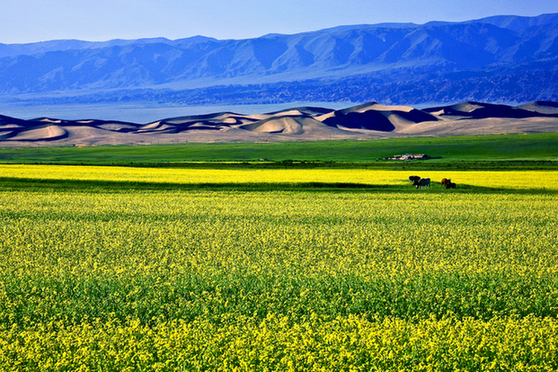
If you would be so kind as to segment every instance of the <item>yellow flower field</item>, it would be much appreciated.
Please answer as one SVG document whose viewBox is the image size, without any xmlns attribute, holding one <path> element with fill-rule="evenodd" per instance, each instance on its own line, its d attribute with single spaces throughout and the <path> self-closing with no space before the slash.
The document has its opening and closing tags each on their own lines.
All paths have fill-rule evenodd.
<svg viewBox="0 0 558 372">
<path fill-rule="evenodd" d="M 409 175 L 417 173 L 423 178 L 431 178 L 433 182 L 440 182 L 442 178 L 449 178 L 458 184 L 497 188 L 536 189 L 558 190 L 558 171 L 425 171 L 421 172 L 411 171 L 372 170 L 354 169 L 264 169 L 246 170 L 224 169 L 183 169 L 92 166 L 65 166 L 0 164 L 0 177 L 14 177 L 27 179 L 66 180 L 146 182 L 155 183 L 240 183 L 290 183 L 319 182 L 358 183 L 376 185 L 407 184 Z"/>
<path fill-rule="evenodd" d="M 415 190 L 407 180 L 409 172 L 393 171 L 322 169 L 298 170 L 220 170 L 0 165 L 0 371 L 367 371 L 556 371 L 558 362 L 558 171 L 482 172 L 419 172 L 437 182 L 447 176 L 459 185 L 457 190 L 446 190 L 436 183 L 428 190 Z M 149 183 L 245 183 L 357 183 L 394 186 L 389 189 L 281 189 L 236 191 L 231 189 L 124 189 L 38 187 L 32 182 L 18 189 L 10 188 L 10 179 L 96 180 Z"/>
</svg>

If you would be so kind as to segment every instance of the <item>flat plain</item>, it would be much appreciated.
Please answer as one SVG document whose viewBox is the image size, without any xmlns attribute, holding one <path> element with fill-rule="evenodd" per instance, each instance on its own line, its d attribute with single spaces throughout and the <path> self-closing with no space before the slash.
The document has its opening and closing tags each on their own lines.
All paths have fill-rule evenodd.
<svg viewBox="0 0 558 372">
<path fill-rule="evenodd" d="M 370 160 L 351 152 L 350 144 L 339 142 L 312 143 L 330 157 L 313 161 L 303 159 L 304 144 L 294 145 L 290 160 L 230 160 L 240 153 L 249 153 L 251 145 L 231 144 L 196 145 L 214 149 L 212 161 L 194 162 L 200 148 L 179 145 L 163 147 L 138 146 L 83 148 L 18 149 L 0 170 L 0 370 L 164 371 L 209 370 L 270 371 L 333 370 L 346 371 L 429 371 L 556 370 L 558 366 L 558 178 L 551 138 L 536 151 L 513 141 L 540 136 L 508 137 L 516 155 L 501 142 L 501 156 L 485 157 L 486 146 L 474 146 L 466 139 L 404 139 L 397 144 L 414 151 L 417 144 L 453 148 L 453 157 L 402 163 Z M 412 173 L 433 179 L 430 188 L 416 189 L 407 180 Z M 119 164 L 107 165 L 102 152 L 120 154 Z M 457 189 L 444 189 L 440 178 L 451 178 Z M 149 160 L 135 167 L 139 155 Z"/>
</svg>

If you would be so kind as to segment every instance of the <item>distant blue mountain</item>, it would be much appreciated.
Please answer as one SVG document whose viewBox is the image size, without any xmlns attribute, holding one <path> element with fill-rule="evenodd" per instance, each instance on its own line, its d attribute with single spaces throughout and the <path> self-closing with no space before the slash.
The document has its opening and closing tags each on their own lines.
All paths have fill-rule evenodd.
<svg viewBox="0 0 558 372">
<path fill-rule="evenodd" d="M 34 99 L 55 102 L 131 100 L 167 100 L 193 103 L 284 102 L 291 100 L 332 100 L 375 101 L 395 103 L 443 102 L 468 100 L 489 101 L 515 101 L 558 100 L 558 14 L 547 14 L 536 17 L 498 16 L 458 23 L 446 22 L 432 22 L 422 25 L 409 23 L 344 26 L 293 35 L 270 34 L 257 38 L 241 40 L 219 40 L 200 36 L 176 40 L 163 39 L 115 40 L 103 42 L 90 42 L 75 40 L 58 40 L 26 44 L 0 44 L 0 95 L 11 99 L 33 94 Z"/>
</svg>

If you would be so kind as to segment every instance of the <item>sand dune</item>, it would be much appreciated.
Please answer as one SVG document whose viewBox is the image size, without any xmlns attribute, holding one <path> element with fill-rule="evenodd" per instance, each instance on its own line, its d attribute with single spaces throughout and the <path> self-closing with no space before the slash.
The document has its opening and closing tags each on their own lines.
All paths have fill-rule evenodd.
<svg viewBox="0 0 558 372">
<path fill-rule="evenodd" d="M 517 107 L 521 109 L 538 113 L 543 114 L 555 115 L 558 114 L 558 102 L 540 101 L 533 102 L 518 106 Z"/>
<path fill-rule="evenodd" d="M 10 140 L 15 141 L 51 141 L 61 139 L 67 137 L 68 133 L 66 130 L 56 125 L 51 125 L 40 128 L 31 129 L 24 131 L 20 131 L 10 138 Z"/>
<path fill-rule="evenodd" d="M 44 117 L 36 119 L 26 120 L 0 115 L 0 146 L 45 145 L 83 145 L 153 143 L 250 141 L 274 141 L 393 137 L 402 136 L 429 136 L 474 135 L 508 133 L 558 132 L 558 103 L 540 101 L 515 107 L 474 102 L 468 102 L 419 110 L 409 106 L 388 106 L 373 102 L 337 110 L 315 107 L 301 107 L 264 114 L 246 115 L 229 112 L 168 118 L 145 124 L 88 119 L 75 121 Z"/>
<path fill-rule="evenodd" d="M 471 113 L 477 110 L 485 108 L 485 105 L 483 105 L 473 102 L 465 102 L 450 106 L 451 110 L 461 113 Z"/>
<path fill-rule="evenodd" d="M 179 117 L 164 119 L 160 123 L 174 127 L 176 133 L 192 129 L 207 130 L 215 130 L 224 129 L 249 123 L 253 123 L 268 117 L 267 115 L 244 115 L 227 112 L 223 113 Z"/>
<path fill-rule="evenodd" d="M 225 122 L 232 123 L 241 123 L 245 120 L 252 121 L 260 120 L 260 118 L 253 118 L 249 116 L 227 112 L 220 112 L 220 113 L 200 115 L 184 116 L 182 117 L 168 118 L 161 121 L 167 124 L 180 125 L 196 122 L 213 123 L 221 123 Z"/>
<path fill-rule="evenodd" d="M 484 118 L 482 119 L 445 120 L 437 122 L 427 122 L 403 129 L 400 133 L 415 136 L 441 136 L 464 135 L 506 134 L 513 133 L 531 133 L 558 132 L 558 118 L 534 118 L 520 119 L 492 118 Z"/>
<path fill-rule="evenodd" d="M 4 124 L 0 125 L 0 130 L 9 129 L 13 129 L 22 128 L 22 126 L 17 124 Z"/>
<path fill-rule="evenodd" d="M 304 133 L 303 127 L 303 123 L 306 118 L 302 117 L 302 118 L 295 116 L 285 116 L 281 117 L 274 117 L 256 122 L 251 124 L 246 124 L 239 127 L 241 129 L 257 132 L 270 133 L 295 134 L 300 134 Z M 315 120 L 314 118 L 309 120 Z"/>
<path fill-rule="evenodd" d="M 198 122 L 191 124 L 186 128 L 183 129 L 186 130 L 219 130 L 228 128 L 228 126 L 222 126 L 218 124 L 209 124 L 202 122 Z"/>
<path fill-rule="evenodd" d="M 549 104 L 546 105 L 537 103 L 533 103 L 516 107 L 504 105 L 473 102 L 463 102 L 455 105 L 431 108 L 422 110 L 433 115 L 440 116 L 452 117 L 456 119 L 475 118 L 479 119 L 490 118 L 525 118 L 552 115 L 558 114 L 558 109 L 554 112 L 553 107 Z"/>
<path fill-rule="evenodd" d="M 374 110 L 362 111 L 364 112 L 353 111 L 345 113 L 340 111 L 330 114 L 326 117 L 321 117 L 317 119 L 327 125 L 340 128 L 339 127 L 355 129 L 362 129 L 378 131 L 390 132 L 394 130 L 395 126 L 391 123 L 387 117 L 380 112 Z"/>
<path fill-rule="evenodd" d="M 133 125 L 121 123 L 105 123 L 101 124 L 94 125 L 94 126 L 105 130 L 112 131 L 130 131 L 137 130 L 138 126 L 137 125 Z M 80 124 L 95 124 L 95 120 L 88 120 L 84 122 L 82 121 L 78 121 L 75 123 Z"/>
<path fill-rule="evenodd" d="M 152 123 L 143 126 L 137 130 L 138 133 L 145 132 L 165 132 L 163 131 L 175 132 L 175 127 L 164 123 L 160 121 Z"/>
<path fill-rule="evenodd" d="M 405 130 L 408 126 L 413 126 L 418 123 L 417 122 L 409 119 L 397 113 L 392 113 L 386 116 L 386 117 L 394 127 L 394 131 L 396 132 L 400 132 Z"/>
<path fill-rule="evenodd" d="M 429 113 L 405 106 L 387 106 L 374 103 L 357 106 L 342 110 L 337 111 L 320 116 L 317 119 L 327 125 L 353 129 L 362 129 L 374 131 L 393 132 L 402 127 L 409 125 L 426 121 L 438 121 L 436 117 Z"/>
<path fill-rule="evenodd" d="M 48 123 L 59 124 L 63 123 L 61 122 L 63 121 L 59 119 L 43 118 L 42 118 L 37 121 Z"/>
<path fill-rule="evenodd" d="M 265 114 L 269 116 L 286 116 L 286 113 L 291 112 L 297 111 L 303 115 L 312 116 L 312 117 L 329 113 L 336 110 L 326 108 L 316 107 L 304 107 L 297 107 Z"/>
<path fill-rule="evenodd" d="M 390 106 L 384 105 L 374 102 L 371 103 L 368 103 L 348 108 L 340 111 L 345 113 L 354 112 L 362 113 L 369 110 L 380 111 L 392 111 L 409 112 L 415 109 L 409 106 Z"/>
</svg>

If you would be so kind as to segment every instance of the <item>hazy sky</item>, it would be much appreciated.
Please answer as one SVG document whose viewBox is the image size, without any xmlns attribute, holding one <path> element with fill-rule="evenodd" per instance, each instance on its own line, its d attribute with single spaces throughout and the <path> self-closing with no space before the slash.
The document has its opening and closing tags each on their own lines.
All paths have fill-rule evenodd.
<svg viewBox="0 0 558 372">
<path fill-rule="evenodd" d="M 132 39 L 148 37 L 163 37 L 175 39 L 201 35 L 223 39 L 241 39 L 261 36 L 270 33 L 280 33 L 289 34 L 351 24 L 369 24 L 385 22 L 402 22 L 425 23 L 432 20 L 459 21 L 474 19 L 495 15 L 516 15 L 533 16 L 545 13 L 558 13 L 558 0 L 339 0 L 161 0 L 2 0 L 0 11 L 0 43 L 23 43 L 57 39 L 76 39 L 92 41 L 104 41 L 112 39 Z"/>
</svg>

